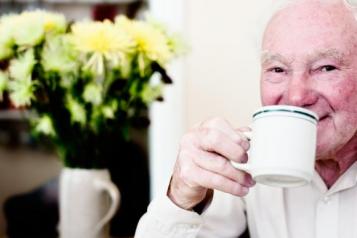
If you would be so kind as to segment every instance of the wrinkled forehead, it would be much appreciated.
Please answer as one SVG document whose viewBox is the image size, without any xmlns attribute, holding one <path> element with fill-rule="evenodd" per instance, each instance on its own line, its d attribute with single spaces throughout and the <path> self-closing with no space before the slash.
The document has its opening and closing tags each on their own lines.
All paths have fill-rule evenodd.
<svg viewBox="0 0 357 238">
<path fill-rule="evenodd" d="M 357 43 L 357 21 L 354 13 L 354 9 L 350 8 L 346 5 L 344 0 L 296 0 L 278 11 L 271 19 L 265 31 L 262 46 L 262 52 L 268 52 L 272 50 L 280 51 L 280 49 L 286 53 L 290 51 L 292 55 L 297 51 L 308 54 L 313 51 L 320 51 L 326 48 L 331 48 L 343 51 L 342 53 L 349 53 L 346 51 L 355 51 Z M 357 7 L 355 11 L 357 12 Z"/>
</svg>

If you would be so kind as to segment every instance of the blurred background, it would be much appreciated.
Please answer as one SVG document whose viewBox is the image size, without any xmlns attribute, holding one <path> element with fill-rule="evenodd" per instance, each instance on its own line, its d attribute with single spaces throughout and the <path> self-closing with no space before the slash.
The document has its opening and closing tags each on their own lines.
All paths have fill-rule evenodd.
<svg viewBox="0 0 357 238">
<path fill-rule="evenodd" d="M 236 127 L 249 125 L 253 111 L 259 106 L 259 53 L 261 33 L 274 0 L 252 0 L 248 1 L 226 0 L 215 1 L 211 0 L 111 0 L 106 1 L 92 0 L 0 0 L 0 14 L 19 12 L 26 9 L 44 8 L 63 13 L 70 19 L 77 20 L 88 18 L 100 20 L 113 17 L 118 14 L 125 14 L 132 18 L 142 18 L 146 12 L 166 25 L 172 31 L 180 33 L 190 48 L 188 53 L 170 66 L 169 73 L 175 83 L 165 89 L 164 102 L 155 103 L 151 108 L 149 114 L 151 122 L 149 128 L 133 129 L 134 145 L 130 148 L 120 148 L 113 152 L 121 162 L 112 166 L 111 170 L 113 181 L 118 185 L 123 197 L 122 203 L 117 215 L 113 218 L 111 232 L 113 237 L 129 237 L 133 236 L 138 219 L 144 213 L 149 202 L 152 198 L 165 191 L 176 156 L 179 141 L 182 135 L 195 124 L 211 117 L 224 117 Z M 0 120 L 0 237 L 21 237 L 55 237 L 50 235 L 25 236 L 26 232 L 41 232 L 51 234 L 51 230 L 45 231 L 47 226 L 55 226 L 58 219 L 57 208 L 57 179 L 62 167 L 56 155 L 46 141 L 34 142 L 28 130 L 25 113 L 1 105 Z M 34 214 L 37 219 L 29 225 L 29 221 L 34 219 Z"/>
</svg>

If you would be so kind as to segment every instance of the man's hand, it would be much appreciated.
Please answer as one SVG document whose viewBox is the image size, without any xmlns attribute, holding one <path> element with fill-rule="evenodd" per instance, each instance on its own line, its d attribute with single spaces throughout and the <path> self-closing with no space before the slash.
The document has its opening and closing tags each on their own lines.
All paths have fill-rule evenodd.
<svg viewBox="0 0 357 238">
<path fill-rule="evenodd" d="M 244 196 L 255 183 L 249 174 L 236 169 L 231 165 L 230 161 L 243 162 L 247 162 L 247 151 L 249 148 L 249 143 L 241 132 L 249 129 L 245 128 L 236 131 L 226 120 L 219 118 L 214 118 L 199 125 L 185 135 L 182 139 L 178 155 L 168 193 L 169 198 L 177 205 L 187 210 L 191 209 L 205 199 L 208 189 L 215 189 L 238 196 Z"/>
</svg>

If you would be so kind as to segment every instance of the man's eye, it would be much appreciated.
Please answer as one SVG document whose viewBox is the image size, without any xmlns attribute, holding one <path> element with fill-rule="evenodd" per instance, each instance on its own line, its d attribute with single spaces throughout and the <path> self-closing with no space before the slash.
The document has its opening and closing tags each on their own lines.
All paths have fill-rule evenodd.
<svg viewBox="0 0 357 238">
<path fill-rule="evenodd" d="M 332 71 L 337 69 L 335 66 L 331 65 L 325 65 L 321 67 L 320 66 L 320 71 L 325 72 L 327 72 Z"/>
<path fill-rule="evenodd" d="M 268 69 L 269 72 L 278 73 L 284 73 L 285 71 L 283 68 L 279 67 L 275 67 Z"/>
</svg>

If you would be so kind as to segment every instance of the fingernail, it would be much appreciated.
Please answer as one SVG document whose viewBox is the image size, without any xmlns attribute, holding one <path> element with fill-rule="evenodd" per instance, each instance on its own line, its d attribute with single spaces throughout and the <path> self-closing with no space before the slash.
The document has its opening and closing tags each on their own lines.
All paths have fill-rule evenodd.
<svg viewBox="0 0 357 238">
<path fill-rule="evenodd" d="M 256 181 L 251 177 L 252 176 L 248 174 L 246 178 L 247 183 L 249 186 L 250 187 L 255 185 L 256 183 Z"/>
<path fill-rule="evenodd" d="M 241 192 L 245 195 L 249 192 L 249 188 L 245 187 L 242 187 Z"/>
<path fill-rule="evenodd" d="M 249 142 L 245 140 L 241 140 L 240 144 L 243 148 L 243 149 L 247 151 L 250 147 L 250 143 Z"/>
</svg>

